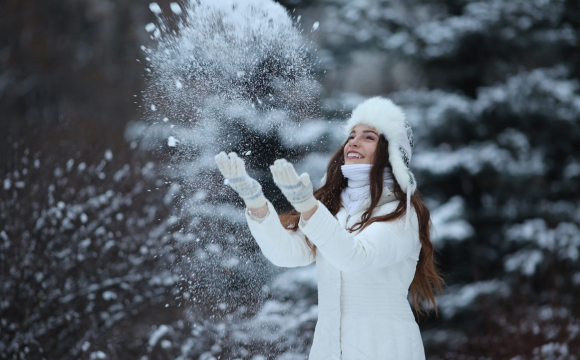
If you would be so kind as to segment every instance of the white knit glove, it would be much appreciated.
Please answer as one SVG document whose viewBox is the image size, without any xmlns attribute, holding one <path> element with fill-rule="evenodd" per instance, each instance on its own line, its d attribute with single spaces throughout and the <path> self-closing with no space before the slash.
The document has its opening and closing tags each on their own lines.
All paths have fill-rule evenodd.
<svg viewBox="0 0 580 360">
<path fill-rule="evenodd" d="M 247 207 L 252 208 L 258 208 L 267 204 L 266 199 L 263 194 L 261 185 L 254 179 L 248 176 L 245 170 L 245 166 L 243 160 L 239 158 L 235 152 L 231 152 L 228 157 L 224 151 L 215 156 L 215 160 L 221 173 L 226 179 L 224 182 L 232 187 L 243 199 Z"/>
<path fill-rule="evenodd" d="M 317 202 L 313 195 L 313 187 L 308 173 L 302 173 L 299 178 L 292 164 L 283 159 L 278 159 L 270 168 L 273 175 L 274 181 L 288 200 L 298 212 L 306 212 L 316 206 Z"/>
</svg>

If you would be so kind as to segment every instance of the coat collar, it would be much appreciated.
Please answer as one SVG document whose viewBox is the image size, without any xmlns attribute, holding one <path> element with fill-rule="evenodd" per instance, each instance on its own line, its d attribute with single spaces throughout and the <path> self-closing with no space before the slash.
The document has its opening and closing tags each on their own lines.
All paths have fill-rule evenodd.
<svg viewBox="0 0 580 360">
<path fill-rule="evenodd" d="M 384 186 L 382 195 L 377 205 L 377 207 L 389 202 L 397 200 L 394 193 L 390 191 L 390 189 L 386 186 Z M 355 215 L 363 212 L 367 209 L 371 201 L 371 197 L 368 197 L 359 207 L 353 214 L 349 214 L 348 209 L 345 204 L 341 198 L 341 206 L 346 210 L 347 214 L 351 215 Z"/>
</svg>

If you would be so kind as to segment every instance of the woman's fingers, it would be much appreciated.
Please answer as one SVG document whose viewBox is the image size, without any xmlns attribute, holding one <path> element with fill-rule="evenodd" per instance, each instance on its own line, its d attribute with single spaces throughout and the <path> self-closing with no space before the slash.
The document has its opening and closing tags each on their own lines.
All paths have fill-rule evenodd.
<svg viewBox="0 0 580 360">
<path fill-rule="evenodd" d="M 242 158 L 236 157 L 236 161 L 237 175 L 236 177 L 241 177 L 245 176 L 245 164 Z"/>
<path fill-rule="evenodd" d="M 300 180 L 303 184 L 303 185 L 307 187 L 308 186 L 311 184 L 311 181 L 308 173 L 305 172 L 300 175 Z"/>
<path fill-rule="evenodd" d="M 284 166 L 287 180 L 288 178 L 289 185 L 293 185 L 297 184 L 301 181 L 300 180 L 292 164 L 287 162 Z"/>
<path fill-rule="evenodd" d="M 241 158 L 234 152 L 229 153 L 231 168 L 231 172 L 232 178 L 240 178 L 244 177 L 246 173 L 245 170 L 245 164 Z"/>
<path fill-rule="evenodd" d="M 316 204 L 316 199 L 313 197 L 311 181 L 308 173 L 304 173 L 299 177 L 295 170 L 293 165 L 284 159 L 278 159 L 270 168 L 274 178 L 274 180 L 290 203 L 294 206 L 297 211 L 302 212 L 312 209 Z"/>
<path fill-rule="evenodd" d="M 218 166 L 223 167 L 224 163 L 224 158 L 228 159 L 226 158 L 228 157 L 224 154 L 226 153 L 222 151 L 214 157 L 215 160 L 218 165 Z"/>
<path fill-rule="evenodd" d="M 280 175 L 281 179 L 281 183 L 285 185 L 285 186 L 289 186 L 294 185 L 289 176 L 288 173 L 286 166 L 288 165 L 288 162 L 285 160 L 278 164 L 278 168 Z"/>
<path fill-rule="evenodd" d="M 226 154 L 222 151 L 214 157 L 214 161 L 215 160 L 218 167 L 218 168 L 224 177 L 227 177 L 230 171 L 229 170 L 229 162 Z"/>
<path fill-rule="evenodd" d="M 286 183 L 281 170 L 281 166 L 285 161 L 285 159 L 279 159 L 274 162 L 274 165 L 270 168 L 272 168 L 272 172 L 276 183 L 283 184 L 281 185 L 286 185 Z"/>
<path fill-rule="evenodd" d="M 287 184 L 288 186 L 288 182 L 285 176 L 283 167 L 284 161 L 279 161 L 276 163 L 275 164 L 279 179 L 279 183 L 286 186 Z"/>
<path fill-rule="evenodd" d="M 273 178 L 275 183 L 280 183 L 280 179 L 278 174 L 277 169 L 275 165 L 271 165 L 270 168 Z"/>
<path fill-rule="evenodd" d="M 292 164 L 285 159 L 277 159 L 274 163 L 270 168 L 276 183 L 287 186 L 292 186 L 298 184 L 300 180 Z"/>
<path fill-rule="evenodd" d="M 236 153 L 235 152 L 231 152 L 230 154 L 230 158 L 232 162 L 232 176 L 235 178 L 240 178 L 244 176 L 245 174 L 245 165 L 242 159 L 238 157 Z"/>
<path fill-rule="evenodd" d="M 224 151 L 222 151 L 214 157 L 216 163 L 223 176 L 227 178 L 239 178 L 245 176 L 245 164 L 243 159 L 239 158 L 235 152 L 230 152 L 228 156 Z"/>
<path fill-rule="evenodd" d="M 235 155 L 235 153 L 231 152 L 228 155 L 229 159 L 228 160 L 230 168 L 230 175 L 233 179 L 234 178 L 236 177 L 237 169 Z"/>
<path fill-rule="evenodd" d="M 282 158 L 275 161 L 270 167 L 271 172 L 275 182 L 287 186 L 292 186 L 302 182 L 305 186 L 311 182 L 308 174 L 304 173 L 299 177 L 292 164 L 285 159 Z M 226 178 L 239 178 L 245 176 L 245 164 L 243 159 L 239 158 L 235 152 L 230 152 L 227 156 L 224 150 L 214 157 L 216 163 L 219 169 Z"/>
</svg>

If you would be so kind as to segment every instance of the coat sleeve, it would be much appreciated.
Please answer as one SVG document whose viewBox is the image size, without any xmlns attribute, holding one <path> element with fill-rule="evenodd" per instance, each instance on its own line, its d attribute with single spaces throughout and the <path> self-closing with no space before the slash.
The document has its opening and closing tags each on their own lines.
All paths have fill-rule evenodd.
<svg viewBox="0 0 580 360">
<path fill-rule="evenodd" d="M 380 222 L 373 223 L 362 231 L 351 233 L 347 231 L 322 203 L 318 200 L 318 208 L 308 221 L 299 223 L 299 227 L 312 243 L 316 245 L 322 256 L 334 266 L 345 272 L 352 272 L 386 267 L 411 257 L 418 257 L 421 245 L 418 236 L 418 229 L 417 218 L 413 212 L 410 230 L 404 230 L 404 221 Z"/>
<path fill-rule="evenodd" d="M 271 202 L 267 200 L 269 212 L 260 222 L 253 220 L 246 208 L 245 215 L 250 231 L 255 239 L 264 255 L 275 265 L 281 267 L 290 267 L 305 266 L 310 264 L 316 260 L 311 248 L 307 245 L 304 233 L 299 229 L 296 231 L 288 230 L 283 227 L 275 210 Z"/>
</svg>

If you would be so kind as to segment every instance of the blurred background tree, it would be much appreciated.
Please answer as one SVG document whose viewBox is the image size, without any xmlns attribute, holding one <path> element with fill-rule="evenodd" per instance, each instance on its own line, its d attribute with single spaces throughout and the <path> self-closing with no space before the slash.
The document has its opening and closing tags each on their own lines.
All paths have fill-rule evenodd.
<svg viewBox="0 0 580 360">
<path fill-rule="evenodd" d="M 152 132 L 143 119 L 144 55 L 139 47 L 153 44 L 144 25 L 157 21 L 145 1 L 33 2 L 6 0 L 0 6 L 0 132 L 5 138 L 0 144 L 0 249 L 2 296 L 0 304 L 0 356 L 8 358 L 119 358 L 158 359 L 181 358 L 306 359 L 316 317 L 316 282 L 312 266 L 280 273 L 266 262 L 241 223 L 217 237 L 216 225 L 182 212 L 179 195 L 194 202 L 214 197 L 225 219 L 242 215 L 241 203 L 224 193 L 207 196 L 181 182 L 177 189 L 165 168 L 180 148 L 167 146 L 167 134 Z M 374 95 L 388 96 L 404 107 L 415 132 L 416 150 L 412 163 L 435 224 L 434 239 L 449 288 L 437 298 L 442 316 L 420 321 L 427 359 L 577 359 L 580 348 L 580 190 L 580 98 L 579 94 L 580 8 L 578 1 L 418 1 L 295 0 L 282 2 L 308 35 L 316 27 L 315 71 L 321 84 L 320 113 L 306 116 L 291 131 L 302 136 L 271 135 L 272 153 L 252 166 L 279 210 L 289 207 L 268 180 L 266 162 L 284 156 L 297 163 L 298 170 L 310 172 L 313 179 L 321 177 L 331 153 L 342 140 L 338 125 L 363 98 Z M 253 266 L 266 276 L 252 275 Z M 169 13 L 169 2 L 158 2 Z M 209 290 L 218 281 L 224 285 Z"/>
</svg>

